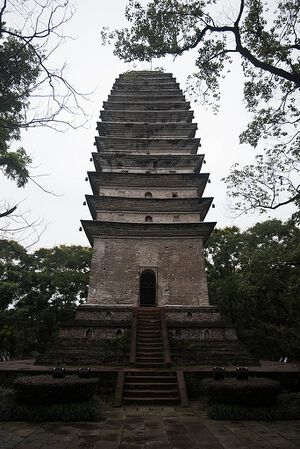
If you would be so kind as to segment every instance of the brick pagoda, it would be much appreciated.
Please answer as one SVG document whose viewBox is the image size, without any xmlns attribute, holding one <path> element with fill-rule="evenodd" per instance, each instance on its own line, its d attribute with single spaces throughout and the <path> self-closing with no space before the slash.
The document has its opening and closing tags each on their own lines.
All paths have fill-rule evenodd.
<svg viewBox="0 0 300 449">
<path fill-rule="evenodd" d="M 101 113 L 101 121 L 97 124 L 96 151 L 92 154 L 96 171 L 88 173 L 93 195 L 86 196 L 92 219 L 81 222 L 93 249 L 88 298 L 86 305 L 78 307 L 75 321 L 61 325 L 59 347 L 48 353 L 48 359 L 59 358 L 67 363 L 134 365 L 138 368 L 160 368 L 164 366 L 179 365 L 253 362 L 250 356 L 239 344 L 234 327 L 223 322 L 217 309 L 209 304 L 203 246 L 216 224 L 204 221 L 213 198 L 202 196 L 210 175 L 201 171 L 205 155 L 197 153 L 201 141 L 195 137 L 197 125 L 192 123 L 193 113 L 175 79 L 169 73 L 141 71 L 122 74 L 116 81 Z M 159 344 L 155 347 L 155 332 L 159 334 Z M 128 357 L 122 350 L 128 341 Z"/>
</svg>

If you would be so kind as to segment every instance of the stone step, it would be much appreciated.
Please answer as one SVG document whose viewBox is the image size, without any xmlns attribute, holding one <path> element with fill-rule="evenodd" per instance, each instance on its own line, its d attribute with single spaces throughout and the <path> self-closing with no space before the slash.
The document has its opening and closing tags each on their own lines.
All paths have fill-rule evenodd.
<svg viewBox="0 0 300 449">
<path fill-rule="evenodd" d="M 139 368 L 162 368 L 164 367 L 164 363 L 162 362 L 136 362 L 136 367 Z"/>
<path fill-rule="evenodd" d="M 139 363 L 151 363 L 153 362 L 154 364 L 158 363 L 162 363 L 164 362 L 164 358 L 163 355 L 159 354 L 161 355 L 155 356 L 136 356 L 136 362 Z"/>
<path fill-rule="evenodd" d="M 158 336 L 156 335 L 161 335 L 161 330 L 160 328 L 156 329 L 148 329 L 144 328 L 140 329 L 139 326 L 137 330 L 137 335 L 140 337 L 149 335 Z"/>
<path fill-rule="evenodd" d="M 138 341 L 138 346 L 142 346 L 148 343 L 151 344 L 155 344 L 161 346 L 162 346 L 162 339 L 161 337 L 157 338 L 145 337 L 140 337 Z"/>
<path fill-rule="evenodd" d="M 142 323 L 156 325 L 160 324 L 160 316 L 151 316 L 147 317 L 146 314 L 142 314 L 138 316 L 138 319 L 139 323 Z"/>
<path fill-rule="evenodd" d="M 148 376 L 157 377 L 161 376 L 165 377 L 167 376 L 176 378 L 176 372 L 168 369 L 162 370 L 152 369 L 141 369 L 137 370 L 128 370 L 126 373 L 127 376 Z"/>
<path fill-rule="evenodd" d="M 159 332 L 154 332 L 156 333 L 150 332 L 138 332 L 137 335 L 137 339 L 138 341 L 147 340 L 151 337 L 153 337 L 156 341 L 157 343 L 157 339 L 159 341 L 161 337 L 161 331 Z"/>
<path fill-rule="evenodd" d="M 176 382 L 129 382 L 125 381 L 124 389 L 128 391 L 129 390 L 131 389 L 140 391 L 141 390 L 151 390 L 149 391 L 158 390 L 164 391 L 168 390 L 175 391 L 173 390 L 178 391 Z"/>
<path fill-rule="evenodd" d="M 153 318 L 152 320 L 148 320 L 140 318 L 138 320 L 138 325 L 141 327 L 145 326 L 150 327 L 159 327 L 160 329 L 160 320 L 155 319 Z"/>
<path fill-rule="evenodd" d="M 145 398 L 141 397 L 137 398 L 137 397 L 133 398 L 124 396 L 123 399 L 123 403 L 126 404 L 135 404 L 139 405 L 143 404 L 156 405 L 174 405 L 179 403 L 179 396 L 172 398 L 162 396 L 160 397 L 153 397 L 149 398 L 149 397 Z"/>
<path fill-rule="evenodd" d="M 148 348 L 138 347 L 136 351 L 136 355 L 145 355 L 158 354 L 162 355 L 163 353 L 163 348 L 162 346 L 158 348 L 153 347 L 149 349 Z"/>
<path fill-rule="evenodd" d="M 178 389 L 158 389 L 160 388 L 152 389 L 136 390 L 132 388 L 128 389 L 125 386 L 124 391 L 124 396 L 129 397 L 135 398 L 136 397 L 154 397 L 152 396 L 159 397 L 170 398 L 178 397 Z"/>
<path fill-rule="evenodd" d="M 136 348 L 137 353 L 155 353 L 160 352 L 161 354 L 163 350 L 163 346 L 161 343 L 160 345 L 154 346 L 146 346 L 138 345 Z"/>
<path fill-rule="evenodd" d="M 155 383 L 168 384 L 177 384 L 177 378 L 173 376 L 155 375 L 157 376 L 149 375 L 127 375 L 126 378 L 126 382 L 129 383 L 134 383 L 151 384 Z"/>
<path fill-rule="evenodd" d="M 149 359 L 150 358 L 157 358 L 155 357 L 159 358 L 163 357 L 163 353 L 162 352 L 158 352 L 154 353 L 154 352 L 149 353 L 151 352 L 146 353 L 141 351 L 137 351 L 137 356 Z"/>
<path fill-rule="evenodd" d="M 142 354 L 149 356 L 153 355 L 153 356 L 157 355 L 161 355 L 162 353 L 161 349 L 159 348 L 151 348 L 150 351 L 147 347 L 146 350 L 139 348 L 137 348 L 137 352 L 136 350 L 137 355 L 144 355 Z"/>
</svg>

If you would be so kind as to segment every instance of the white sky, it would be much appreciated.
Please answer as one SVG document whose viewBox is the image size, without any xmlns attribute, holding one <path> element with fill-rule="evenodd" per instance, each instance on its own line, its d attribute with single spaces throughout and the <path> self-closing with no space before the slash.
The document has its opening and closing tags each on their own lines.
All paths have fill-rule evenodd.
<svg viewBox="0 0 300 449">
<path fill-rule="evenodd" d="M 77 0 L 77 13 L 64 28 L 66 34 L 75 38 L 64 43 L 56 53 L 57 67 L 65 60 L 68 65 L 68 79 L 81 92 L 93 92 L 84 106 L 87 114 L 91 117 L 86 127 L 61 133 L 45 128 L 32 129 L 23 133 L 21 144 L 33 158 L 33 174 L 48 174 L 48 176 L 36 179 L 47 189 L 55 192 L 58 196 L 48 195 L 30 182 L 24 189 L 17 189 L 13 183 L 0 177 L 0 198 L 6 198 L 12 205 L 17 201 L 23 201 L 19 208 L 30 211 L 29 219 L 43 218 L 46 228 L 36 247 L 50 247 L 61 244 L 74 244 L 89 245 L 84 233 L 78 231 L 81 219 L 90 219 L 87 206 L 82 205 L 85 194 L 91 193 L 89 183 L 85 182 L 86 172 L 94 169 L 90 159 L 94 146 L 95 127 L 103 101 L 106 101 L 115 79 L 122 72 L 134 69 L 150 69 L 150 63 L 124 64 L 113 55 L 113 47 L 101 45 L 100 30 L 104 25 L 113 28 L 125 26 L 124 11 L 126 0 Z M 227 201 L 225 185 L 219 180 L 228 174 L 230 166 L 236 162 L 249 162 L 253 154 L 253 150 L 245 145 L 239 145 L 238 135 L 246 126 L 247 116 L 242 103 L 242 79 L 240 69 L 232 66 L 232 73 L 223 81 L 221 111 L 216 117 L 211 112 L 192 104 L 195 116 L 194 122 L 198 123 L 197 136 L 201 137 L 202 145 L 200 152 L 205 154 L 206 163 L 202 170 L 210 173 L 211 184 L 207 185 L 205 196 L 214 196 L 215 209 L 211 209 L 206 218 L 207 221 L 218 221 L 218 227 L 234 225 L 245 228 L 270 217 L 287 218 L 289 214 L 287 209 L 281 208 L 275 213 L 269 213 L 262 216 L 256 214 L 246 215 L 234 218 Z M 174 75 L 184 90 L 187 75 L 193 71 L 194 54 L 190 53 L 174 60 L 170 57 L 153 62 L 153 66 L 163 67 Z"/>
</svg>

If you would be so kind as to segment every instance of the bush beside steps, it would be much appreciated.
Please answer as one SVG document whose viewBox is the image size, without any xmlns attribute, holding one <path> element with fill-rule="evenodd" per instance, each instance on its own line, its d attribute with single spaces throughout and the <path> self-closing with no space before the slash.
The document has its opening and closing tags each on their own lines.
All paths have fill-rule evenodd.
<svg viewBox="0 0 300 449">
<path fill-rule="evenodd" d="M 222 404 L 217 403 L 209 405 L 208 410 L 208 417 L 217 420 L 294 420 L 300 418 L 300 393 L 287 393 L 279 395 L 276 406 L 249 406 Z"/>
<path fill-rule="evenodd" d="M 37 422 L 48 421 L 95 421 L 100 419 L 100 403 L 99 399 L 95 394 L 98 379 L 80 379 L 75 376 L 68 376 L 57 380 L 50 375 L 44 375 L 42 376 L 27 376 L 18 378 L 14 383 L 14 389 L 8 389 L 0 388 L 0 420 L 5 421 L 33 421 Z"/>
<path fill-rule="evenodd" d="M 208 416 L 213 419 L 222 420 L 274 420 L 299 419 L 300 415 L 300 393 L 280 394 L 280 383 L 267 378 L 253 378 L 242 380 L 229 378 L 224 380 L 204 379 L 202 382 L 202 389 L 208 400 Z"/>
</svg>

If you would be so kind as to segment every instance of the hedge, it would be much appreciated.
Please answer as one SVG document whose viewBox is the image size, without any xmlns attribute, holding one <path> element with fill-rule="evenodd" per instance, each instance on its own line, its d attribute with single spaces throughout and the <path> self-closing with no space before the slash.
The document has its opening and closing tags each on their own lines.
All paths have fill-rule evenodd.
<svg viewBox="0 0 300 449">
<path fill-rule="evenodd" d="M 280 391 L 280 383 L 266 378 L 250 378 L 246 380 L 239 380 L 232 378 L 228 378 L 223 380 L 204 379 L 202 382 L 203 389 L 210 403 L 251 406 L 266 406 L 274 404 Z"/>
<path fill-rule="evenodd" d="M 212 419 L 221 420 L 292 420 L 299 419 L 300 413 L 300 394 L 290 393 L 279 395 L 276 406 L 256 406 L 248 407 L 240 405 L 219 404 L 215 403 L 211 404 L 208 408 L 208 417 Z"/>
<path fill-rule="evenodd" d="M 21 377 L 15 380 L 14 385 L 16 396 L 16 400 L 23 403 L 36 404 L 44 404 L 63 403 L 87 401 L 94 395 L 98 380 L 96 379 L 83 379 L 76 376 L 68 376 L 64 378 L 54 378 L 50 375 L 40 375 L 38 376 L 27 376 Z"/>
<path fill-rule="evenodd" d="M 31 404 L 21 403 L 17 401 L 13 390 L 0 388 L 0 421 L 31 421 L 35 422 L 52 421 L 101 421 L 105 418 L 101 418 L 101 404 L 98 397 L 94 396 L 88 401 L 65 403 L 43 404 Z"/>
</svg>

